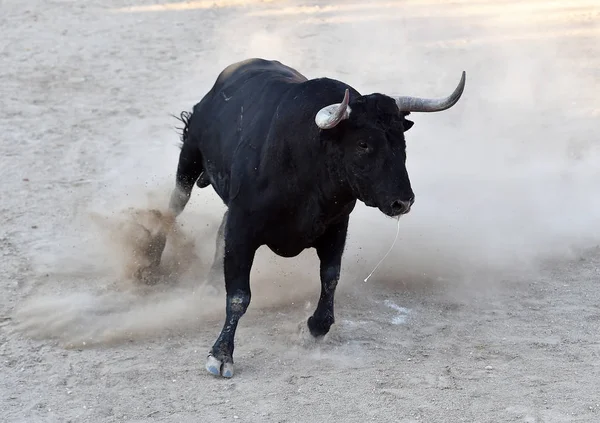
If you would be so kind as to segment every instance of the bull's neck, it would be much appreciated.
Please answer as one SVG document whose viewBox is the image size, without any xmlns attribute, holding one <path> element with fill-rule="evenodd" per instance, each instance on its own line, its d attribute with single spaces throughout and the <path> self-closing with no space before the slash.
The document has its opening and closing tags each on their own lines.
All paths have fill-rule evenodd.
<svg viewBox="0 0 600 423">
<path fill-rule="evenodd" d="M 324 176 L 326 181 L 325 188 L 322 192 L 325 201 L 332 201 L 342 209 L 358 200 L 352 190 L 348 179 L 346 170 L 343 164 L 343 156 L 340 150 L 332 146 L 325 149 L 323 165 L 324 169 Z"/>
<path fill-rule="evenodd" d="M 311 194 L 304 192 L 294 192 L 303 196 L 314 194 L 318 198 L 324 214 L 332 216 L 337 215 L 353 207 L 357 199 L 350 185 L 344 165 L 343 154 L 333 140 L 322 140 L 316 137 L 309 137 L 301 142 L 290 141 L 286 137 L 284 142 L 274 136 L 264 146 L 262 162 L 266 167 L 280 166 L 278 170 L 280 175 L 285 175 L 292 180 L 299 179 L 295 182 L 287 185 L 311 191 Z M 294 170 L 289 170 L 291 165 Z"/>
</svg>

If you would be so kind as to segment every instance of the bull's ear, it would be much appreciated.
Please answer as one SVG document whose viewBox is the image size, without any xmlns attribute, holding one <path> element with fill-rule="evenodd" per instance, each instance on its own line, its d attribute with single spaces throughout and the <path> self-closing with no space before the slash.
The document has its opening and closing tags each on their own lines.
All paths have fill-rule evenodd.
<svg viewBox="0 0 600 423">
<path fill-rule="evenodd" d="M 403 123 L 404 132 L 407 132 L 414 124 L 414 122 L 410 120 L 405 119 L 404 118 Z"/>
</svg>

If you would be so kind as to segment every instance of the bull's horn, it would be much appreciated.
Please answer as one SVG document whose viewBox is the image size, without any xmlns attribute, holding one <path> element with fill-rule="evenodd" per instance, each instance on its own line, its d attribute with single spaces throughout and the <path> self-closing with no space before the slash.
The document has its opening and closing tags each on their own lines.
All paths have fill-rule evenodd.
<svg viewBox="0 0 600 423">
<path fill-rule="evenodd" d="M 436 112 L 445 110 L 453 106 L 460 98 L 463 92 L 465 85 L 466 74 L 463 70 L 461 79 L 458 85 L 452 94 L 446 98 L 436 99 L 432 99 L 404 96 L 394 98 L 400 111 L 417 112 Z"/>
<path fill-rule="evenodd" d="M 319 110 L 315 117 L 315 122 L 318 127 L 322 129 L 330 129 L 336 126 L 343 120 L 348 118 L 351 112 L 350 106 L 348 108 L 349 100 L 349 91 L 347 88 L 342 103 L 329 105 Z"/>
</svg>

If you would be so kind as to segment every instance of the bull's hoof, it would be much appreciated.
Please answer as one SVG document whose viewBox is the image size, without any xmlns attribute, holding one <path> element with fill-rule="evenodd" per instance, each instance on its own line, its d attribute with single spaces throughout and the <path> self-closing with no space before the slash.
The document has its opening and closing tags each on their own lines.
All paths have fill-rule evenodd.
<svg viewBox="0 0 600 423">
<path fill-rule="evenodd" d="M 331 327 L 334 322 L 334 318 L 328 318 L 318 319 L 314 316 L 310 316 L 307 322 L 307 325 L 312 336 L 316 338 L 321 338 L 326 335 L 329 331 Z"/>
<path fill-rule="evenodd" d="M 132 220 L 124 223 L 121 229 L 122 234 L 131 250 L 131 256 L 127 264 L 127 274 L 133 277 L 134 280 L 141 282 L 147 285 L 153 285 L 157 283 L 161 276 L 161 271 L 160 266 L 162 254 L 166 246 L 168 235 L 172 232 L 174 224 L 174 215 L 168 213 L 164 214 L 158 210 L 133 210 L 131 216 Z"/>
<path fill-rule="evenodd" d="M 211 352 L 207 358 L 205 369 L 214 376 L 221 376 L 225 378 L 229 378 L 233 377 L 234 373 L 234 365 L 232 360 L 230 357 L 223 360 L 217 359 Z"/>
<path fill-rule="evenodd" d="M 158 265 L 150 265 L 152 266 L 141 267 L 136 269 L 133 274 L 134 278 L 138 281 L 147 285 L 156 285 L 159 279 L 160 273 Z"/>
</svg>

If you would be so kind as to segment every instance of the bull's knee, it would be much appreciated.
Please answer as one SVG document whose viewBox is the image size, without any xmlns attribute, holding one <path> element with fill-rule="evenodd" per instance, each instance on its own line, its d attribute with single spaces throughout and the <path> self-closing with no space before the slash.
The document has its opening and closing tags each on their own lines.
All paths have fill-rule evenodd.
<svg viewBox="0 0 600 423">
<path fill-rule="evenodd" d="M 233 320 L 234 318 L 236 323 L 245 313 L 250 303 L 251 297 L 249 293 L 244 293 L 238 292 L 232 295 L 227 295 L 227 315 Z"/>
</svg>

